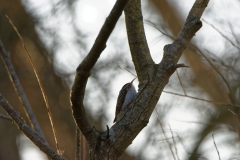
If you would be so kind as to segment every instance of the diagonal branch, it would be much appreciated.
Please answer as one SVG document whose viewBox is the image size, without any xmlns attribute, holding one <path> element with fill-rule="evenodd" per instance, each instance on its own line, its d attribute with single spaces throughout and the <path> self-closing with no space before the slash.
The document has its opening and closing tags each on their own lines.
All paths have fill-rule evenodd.
<svg viewBox="0 0 240 160">
<path fill-rule="evenodd" d="M 121 15 L 124 8 L 128 0 L 118 0 L 114 6 L 108 17 L 106 18 L 105 22 L 102 27 L 89 53 L 88 54 L 79 66 L 78 65 L 77 71 L 82 70 L 86 70 L 84 71 L 89 72 L 93 67 L 97 61 L 100 56 L 102 52 L 106 47 L 106 43 L 116 24 L 118 20 Z"/>
<path fill-rule="evenodd" d="M 90 148 L 95 146 L 97 142 L 96 139 L 98 134 L 96 130 L 90 121 L 87 117 L 85 113 L 84 105 L 83 104 L 84 94 L 88 78 L 91 70 L 97 61 L 100 56 L 100 55 L 105 48 L 106 47 L 106 43 L 118 20 L 121 15 L 124 8 L 128 1 L 129 0 L 117 0 L 113 8 L 102 27 L 89 53 L 88 54 L 78 67 L 71 93 L 71 101 L 73 113 L 73 115 L 78 126 L 81 131 L 89 143 L 90 144 Z"/>
<path fill-rule="evenodd" d="M 221 160 L 219 151 L 218 150 L 214 137 L 214 133 L 213 132 L 212 136 L 214 144 L 215 147 L 218 154 L 219 160 Z"/>
<path fill-rule="evenodd" d="M 65 160 L 65 158 L 58 154 L 46 143 L 45 142 L 32 128 L 28 126 L 18 112 L 13 109 L 11 105 L 7 102 L 1 94 L 0 95 L 0 106 L 2 106 L 4 110 L 5 110 L 15 123 L 18 127 L 35 145 L 39 147 L 39 149 L 45 153 L 46 155 L 55 160 Z"/>
<path fill-rule="evenodd" d="M 15 90 L 18 95 L 20 101 L 24 107 L 23 107 L 27 117 L 28 117 L 29 121 L 31 125 L 41 137 L 45 142 L 47 142 L 39 124 L 35 115 L 29 102 L 25 93 L 23 89 L 16 73 L 13 65 L 10 58 L 10 53 L 8 53 L 0 40 L 0 50 L 3 60 L 5 66 L 8 73 L 10 79 Z"/>
<path fill-rule="evenodd" d="M 171 75 L 173 74 L 176 69 L 177 63 L 183 51 L 187 46 L 190 41 L 197 31 L 201 28 L 202 24 L 200 18 L 209 1 L 210 0 L 196 0 L 189 14 L 185 23 L 176 39 L 173 43 L 168 45 L 164 47 L 164 55 L 162 60 L 160 64 L 149 65 L 146 73 L 147 83 L 140 82 L 145 79 L 140 79 L 140 81 L 139 91 L 136 97 L 130 105 L 128 111 L 124 115 L 120 121 L 116 122 L 110 130 L 110 139 L 113 145 L 111 147 L 109 153 L 109 157 L 115 152 L 119 157 L 121 155 L 128 145 L 130 145 L 135 138 L 139 133 L 148 123 L 151 115 L 155 107 L 164 88 L 167 84 Z M 133 19 L 125 22 L 129 23 L 134 23 L 137 19 Z M 140 0 L 134 0 L 136 6 L 140 7 L 138 4 Z M 139 10 L 135 7 L 132 8 Z M 131 28 L 133 30 L 137 28 Z M 131 25 L 129 24 L 127 27 Z"/>
<path fill-rule="evenodd" d="M 196 0 L 191 10 L 188 15 L 185 23 L 177 37 L 175 41 L 171 44 L 164 47 L 164 57 L 172 59 L 174 64 L 176 64 L 182 54 L 183 50 L 186 49 L 188 44 L 195 34 L 202 26 L 202 22 L 200 21 L 200 17 L 201 17 L 205 8 L 206 8 L 209 1 L 210 0 Z"/>
<path fill-rule="evenodd" d="M 201 20 L 210 26 L 214 29 L 225 39 L 230 43 L 231 43 L 232 46 L 236 48 L 240 51 L 240 47 L 236 44 L 229 38 L 225 35 L 217 28 L 215 26 L 204 19 Z M 231 30 L 232 32 L 232 28 L 230 25 Z M 234 36 L 234 32 L 232 35 Z"/>
<path fill-rule="evenodd" d="M 7 120 L 12 121 L 12 120 L 9 116 L 1 114 L 0 113 L 0 118 Z"/>
<path fill-rule="evenodd" d="M 143 18 L 141 8 L 141 1 L 137 0 L 131 0 L 133 1 L 129 1 L 129 2 L 124 10 L 125 16 L 128 39 L 132 57 L 135 68 L 139 81 L 140 82 L 142 82 L 147 77 L 146 75 L 148 68 L 149 65 L 153 65 L 154 63 L 150 54 L 145 34 L 143 23 Z"/>
</svg>

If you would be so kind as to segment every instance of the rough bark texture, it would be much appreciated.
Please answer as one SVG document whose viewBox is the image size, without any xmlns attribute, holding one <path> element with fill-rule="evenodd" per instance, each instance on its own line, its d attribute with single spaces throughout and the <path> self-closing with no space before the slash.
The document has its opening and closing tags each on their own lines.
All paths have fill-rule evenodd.
<svg viewBox="0 0 240 160">
<path fill-rule="evenodd" d="M 79 128 L 87 139 L 90 149 L 91 159 L 117 159 L 132 142 L 139 133 L 148 123 L 150 117 L 159 99 L 161 94 L 169 79 L 179 65 L 177 63 L 183 51 L 197 31 L 201 28 L 202 24 L 200 18 L 209 1 L 210 0 L 196 0 L 191 10 L 183 27 L 174 42 L 164 47 L 164 56 L 162 60 L 159 64 L 155 64 L 152 59 L 149 51 L 145 36 L 142 19 L 141 6 L 140 0 L 131 0 L 125 8 L 126 24 L 129 43 L 134 64 L 139 80 L 139 88 L 137 96 L 131 104 L 129 108 L 120 121 L 116 122 L 108 131 L 104 132 L 97 131 L 86 116 L 83 104 L 84 93 L 88 77 L 92 68 L 93 67 L 105 46 L 106 41 L 110 34 L 116 22 L 111 19 L 116 12 L 119 17 L 127 1 L 123 1 L 118 0 L 100 32 L 91 50 L 88 55 L 78 67 L 76 77 L 72 88 L 71 97 L 72 107 L 74 116 Z M 101 41 L 100 42 L 102 30 L 110 26 L 111 31 L 107 32 L 108 36 Z"/>
<path fill-rule="evenodd" d="M 140 84 L 146 80 L 147 74 L 147 70 L 149 66 L 154 64 L 147 44 L 144 28 L 143 23 L 143 17 L 141 9 L 141 1 L 138 1 L 134 0 L 129 2 L 124 11 L 125 12 L 126 24 L 127 31 L 129 44 L 134 65 L 135 66 L 138 77 Z"/>
</svg>

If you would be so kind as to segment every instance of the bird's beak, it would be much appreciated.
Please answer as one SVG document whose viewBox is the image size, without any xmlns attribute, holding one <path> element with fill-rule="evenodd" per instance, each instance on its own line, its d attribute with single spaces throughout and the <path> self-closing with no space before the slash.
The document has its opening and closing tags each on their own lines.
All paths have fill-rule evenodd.
<svg viewBox="0 0 240 160">
<path fill-rule="evenodd" d="M 133 82 L 136 78 L 135 78 L 131 81 L 131 85 Z"/>
</svg>

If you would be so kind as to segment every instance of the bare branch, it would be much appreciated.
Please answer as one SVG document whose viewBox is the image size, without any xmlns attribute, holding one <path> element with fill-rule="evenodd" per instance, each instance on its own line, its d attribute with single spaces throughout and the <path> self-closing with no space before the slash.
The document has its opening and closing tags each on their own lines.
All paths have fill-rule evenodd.
<svg viewBox="0 0 240 160">
<path fill-rule="evenodd" d="M 202 101 L 215 104 L 215 105 L 222 106 L 229 106 L 237 108 L 240 108 L 240 106 L 236 104 L 226 103 L 218 102 L 204 99 L 191 96 L 187 95 L 184 95 L 172 92 L 166 91 L 162 91 L 165 93 L 166 93 L 170 94 L 184 97 L 193 99 Z"/>
<path fill-rule="evenodd" d="M 199 48 L 194 45 L 195 44 L 190 43 L 188 47 L 193 51 L 198 51 L 207 61 L 210 65 L 218 74 L 222 79 L 226 85 L 229 91 L 229 93 L 232 93 L 231 88 L 229 84 L 226 79 L 222 74 L 215 66 L 211 61 Z M 161 30 L 153 23 L 149 21 L 147 21 L 147 24 L 151 25 L 153 27 L 163 34 L 164 35 L 173 40 L 176 38 L 165 33 Z M 221 90 L 222 91 L 224 96 L 229 103 L 228 105 L 232 105 L 233 104 L 229 104 L 232 103 L 232 99 L 233 99 L 231 94 L 228 94 L 222 90 L 222 87 L 218 85 Z M 214 78 L 213 81 L 215 81 L 217 85 L 218 84 L 216 80 Z M 205 51 L 209 53 L 211 52 L 207 51 Z M 211 74 L 210 75 L 212 78 Z M 206 71 L 208 71 L 207 69 Z M 181 81 L 180 82 L 181 84 Z"/>
<path fill-rule="evenodd" d="M 176 69 L 177 76 L 180 83 L 182 89 L 184 93 L 184 95 L 187 95 L 182 83 L 182 82 L 179 75 L 178 71 Z"/>
<path fill-rule="evenodd" d="M 182 54 L 183 50 L 186 48 L 190 41 L 198 30 L 202 27 L 202 23 L 200 20 L 201 17 L 205 8 L 206 8 L 209 1 L 210 0 L 196 0 L 190 12 L 189 13 L 185 23 L 180 32 L 173 43 L 164 47 L 164 57 L 169 60 L 165 61 L 168 62 L 176 64 Z"/>
<path fill-rule="evenodd" d="M 175 150 L 177 159 L 180 160 L 179 156 L 178 155 L 177 145 L 175 141 L 174 135 L 170 125 L 168 124 L 169 125 L 169 129 L 170 129 L 172 135 L 173 143 Z M 155 111 L 156 111 L 156 110 L 155 109 Z"/>
<path fill-rule="evenodd" d="M 0 113 L 0 118 L 5 119 L 11 121 L 13 120 L 9 117 L 9 116 L 1 114 Z"/>
<path fill-rule="evenodd" d="M 137 0 L 131 0 L 127 5 L 124 10 L 125 14 L 126 25 L 128 37 L 129 44 L 133 61 L 139 81 L 140 82 L 147 78 L 146 73 L 147 75 L 147 70 L 149 65 L 153 65 L 154 63 L 150 54 L 150 53 L 146 39 L 143 23 L 143 18 L 141 8 L 141 1 Z"/>
<path fill-rule="evenodd" d="M 65 158 L 58 154 L 46 143 L 44 141 L 32 128 L 28 126 L 18 112 L 14 110 L 10 104 L 6 101 L 4 97 L 0 94 L 0 104 L 3 108 L 8 114 L 12 119 L 18 127 L 35 145 L 39 147 L 39 149 L 45 153 L 46 155 L 55 160 L 65 160 Z"/>
<path fill-rule="evenodd" d="M 227 110 L 230 111 L 233 115 L 238 116 L 238 114 L 237 114 L 230 109 Z"/>
<path fill-rule="evenodd" d="M 148 47 L 145 41 L 145 37 L 142 22 L 142 18 L 140 0 L 133 0 L 127 5 L 126 12 L 126 18 L 127 28 L 129 27 L 129 33 L 133 32 L 133 30 L 140 28 L 139 33 L 135 35 L 139 39 L 130 39 L 134 36 L 129 36 L 129 42 L 130 46 L 133 45 L 131 49 L 133 59 L 140 83 L 139 87 L 139 91 L 135 99 L 129 105 L 128 109 L 121 119 L 114 124 L 109 130 L 102 132 L 97 131 L 86 116 L 83 103 L 84 94 L 87 81 L 90 74 L 90 71 L 95 64 L 102 51 L 105 47 L 105 41 L 98 42 L 101 37 L 105 24 L 101 30 L 90 52 L 77 69 L 77 74 L 72 89 L 71 98 L 73 114 L 78 126 L 88 141 L 91 152 L 96 152 L 91 155 L 91 159 L 117 159 L 131 143 L 133 140 L 148 123 L 150 117 L 155 107 L 164 88 L 168 82 L 170 77 L 176 69 L 178 59 L 179 59 L 183 51 L 187 46 L 194 34 L 200 29 L 202 24 L 200 18 L 207 5 L 209 0 L 197 0 L 189 14 L 185 24 L 177 38 L 172 44 L 165 46 L 164 51 L 164 56 L 162 62 L 159 64 L 154 64 L 150 55 Z M 112 11 L 107 19 L 108 22 L 111 18 Z M 120 2 L 118 0 L 114 7 Z M 138 43 L 136 46 L 133 44 Z M 109 135 L 108 139 L 105 138 Z M 106 36 L 105 38 L 102 40 L 106 40 Z M 99 48 L 96 46 L 100 45 Z"/>
<path fill-rule="evenodd" d="M 218 74 L 222 79 L 223 81 L 226 85 L 228 89 L 229 93 L 232 93 L 230 85 L 226 79 L 223 75 L 217 68 L 209 58 L 202 52 L 199 48 L 192 44 L 191 43 L 189 48 L 197 51 L 204 57 L 209 64 Z M 232 99 L 233 99 L 231 95 L 232 94 L 228 94 L 221 89 L 223 92 L 225 98 L 226 96 L 226 101 L 229 101 L 227 102 L 232 103 Z M 223 88 L 219 85 L 218 84 L 219 88 Z M 217 83 L 217 82 L 214 78 L 213 80 Z M 210 52 L 206 50 L 206 52 L 210 53 Z"/>
<path fill-rule="evenodd" d="M 61 152 L 59 148 L 57 137 L 54 125 L 52 116 L 50 108 L 47 97 L 44 90 L 42 83 L 38 74 L 35 66 L 29 51 L 28 50 L 21 35 L 18 31 L 18 30 L 15 26 L 10 18 L 6 15 L 7 19 L 8 17 L 9 23 L 10 23 L 17 34 L 23 46 L 23 48 L 25 51 L 27 55 L 34 72 L 40 88 L 41 92 L 43 96 L 44 101 L 46 105 L 47 111 L 49 118 L 53 133 L 54 139 L 55 139 L 56 147 L 58 151 L 58 153 L 62 153 Z"/>
<path fill-rule="evenodd" d="M 129 109 L 124 115 L 120 121 L 116 122 L 110 130 L 110 139 L 114 145 L 110 148 L 109 155 L 110 156 L 116 152 L 117 152 L 118 156 L 121 155 L 126 148 L 138 134 L 148 123 L 150 117 L 155 107 L 164 88 L 167 84 L 171 75 L 173 74 L 176 69 L 175 65 L 176 65 L 183 51 L 187 46 L 191 39 L 195 34 L 201 27 L 201 23 L 200 18 L 209 1 L 210 0 L 196 0 L 196 1 L 191 10 L 185 23 L 176 40 L 171 44 L 164 47 L 164 54 L 163 59 L 160 64 L 155 64 L 146 66 L 147 70 L 146 77 L 139 79 L 140 82 L 137 96 L 130 105 Z M 140 7 L 139 2 L 137 2 L 136 6 Z M 135 7 L 130 9 L 140 10 Z M 133 23 L 137 20 L 132 19 Z M 146 80 L 144 82 L 140 80 Z"/>
<path fill-rule="evenodd" d="M 105 22 L 102 27 L 89 53 L 88 54 L 79 66 L 78 65 L 77 71 L 80 70 L 90 71 L 92 69 L 99 57 L 102 52 L 106 47 L 106 43 L 116 24 L 119 18 L 120 17 L 125 6 L 128 1 L 129 0 L 118 0 L 114 6 L 108 17 L 106 18 Z"/>
<path fill-rule="evenodd" d="M 229 38 L 225 35 L 218 29 L 212 24 L 207 21 L 204 19 L 201 20 L 210 26 L 214 29 L 224 38 L 232 44 L 232 46 L 233 46 L 239 50 L 240 52 L 240 47 L 236 44 Z"/>
<path fill-rule="evenodd" d="M 78 67 L 71 93 L 71 101 L 72 105 L 73 115 L 77 124 L 77 125 L 89 143 L 90 144 L 89 148 L 95 148 L 97 141 L 98 134 L 96 130 L 87 117 L 85 113 L 83 102 L 86 85 L 91 70 L 97 61 L 100 55 L 105 48 L 106 47 L 106 43 L 118 20 L 121 15 L 124 8 L 128 1 L 129 0 L 117 0 L 113 8 L 102 27 L 89 53 L 88 54 Z"/>
<path fill-rule="evenodd" d="M 23 89 L 16 73 L 13 65 L 10 58 L 10 53 L 6 51 L 4 46 L 0 39 L 0 50 L 3 60 L 5 66 L 8 73 L 10 79 L 15 90 L 18 95 L 18 97 L 23 106 L 23 108 L 28 119 L 31 125 L 41 137 L 45 142 L 47 142 L 39 124 L 35 115 L 29 102 L 25 93 Z"/>
<path fill-rule="evenodd" d="M 214 132 L 212 135 L 214 144 L 217 152 L 218 154 L 219 160 L 221 160 L 219 151 L 218 150 L 217 146 L 215 142 L 214 136 Z"/>
<path fill-rule="evenodd" d="M 174 41 L 176 37 L 172 36 L 171 35 L 166 33 L 159 28 L 158 27 L 157 25 L 149 20 L 145 20 L 145 23 L 157 30 L 162 34 L 161 37 L 163 35 L 169 38 Z M 162 2 L 164 2 L 163 0 Z"/>
<path fill-rule="evenodd" d="M 174 154 L 172 149 L 171 144 L 168 140 L 166 136 L 165 131 L 164 131 L 162 123 L 161 123 L 159 115 L 156 109 L 155 108 L 155 112 L 157 116 L 157 119 L 161 128 L 161 129 L 166 140 L 172 155 L 174 159 L 175 160 L 176 160 L 176 158 Z M 174 138 L 173 137 L 173 139 L 174 139 Z"/>
<path fill-rule="evenodd" d="M 124 68 L 124 69 L 119 66 L 117 67 L 119 68 L 130 73 L 132 75 L 137 78 L 137 76 L 129 70 Z"/>
</svg>

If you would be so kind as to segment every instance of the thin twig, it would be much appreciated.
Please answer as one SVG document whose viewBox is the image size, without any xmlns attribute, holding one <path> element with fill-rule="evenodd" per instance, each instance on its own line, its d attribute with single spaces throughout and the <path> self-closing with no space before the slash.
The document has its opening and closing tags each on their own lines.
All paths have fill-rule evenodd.
<svg viewBox="0 0 240 160">
<path fill-rule="evenodd" d="M 39 149 L 45 153 L 46 155 L 55 160 L 65 160 L 65 158 L 60 155 L 56 152 L 46 143 L 44 141 L 38 134 L 36 131 L 35 131 L 29 126 L 25 123 L 24 119 L 20 116 L 19 112 L 15 111 L 12 106 L 8 103 L 4 97 L 0 94 L 0 106 L 4 107 L 3 108 L 12 119 L 18 127 L 35 145 L 39 147 Z"/>
<path fill-rule="evenodd" d="M 187 145 L 185 145 L 184 141 L 183 143 L 183 138 L 181 138 L 178 134 L 177 132 L 176 134 L 177 136 L 180 142 L 180 143 L 187 154 L 190 154 L 189 149 L 188 150 Z"/>
<path fill-rule="evenodd" d="M 228 41 L 236 48 L 239 50 L 240 50 L 240 47 L 237 45 L 225 35 L 218 29 L 213 25 L 204 19 L 201 20 L 203 21 L 214 29 L 224 38 Z"/>
<path fill-rule="evenodd" d="M 230 85 L 226 79 L 222 74 L 215 66 L 203 53 L 201 53 L 211 66 L 219 75 L 222 79 L 226 85 L 230 93 L 232 93 L 232 91 Z M 230 102 L 232 100 L 231 95 L 228 96 L 230 96 Z M 225 95 L 228 95 L 228 94 L 224 92 Z M 209 53 L 211 52 L 206 51 Z"/>
<path fill-rule="evenodd" d="M 157 116 L 157 119 L 159 123 L 164 136 L 167 142 L 172 155 L 174 159 L 175 160 L 176 160 L 176 159 L 171 147 L 171 143 L 169 142 L 167 138 L 164 130 L 161 122 L 159 116 L 158 111 L 157 113 L 156 109 L 154 109 Z"/>
<path fill-rule="evenodd" d="M 0 39 L 0 50 L 4 64 L 5 66 L 10 79 L 15 90 L 21 103 L 22 103 L 23 109 L 30 123 L 32 128 L 34 128 L 44 141 L 47 142 L 45 137 L 43 133 L 35 115 L 30 104 L 26 95 L 23 88 L 22 87 L 20 82 L 16 73 L 13 65 L 10 58 L 10 53 L 6 51 L 6 49 L 5 48 Z"/>
<path fill-rule="evenodd" d="M 0 118 L 7 120 L 12 121 L 11 117 L 10 117 L 6 115 L 0 114 Z"/>
<path fill-rule="evenodd" d="M 10 18 L 6 15 L 6 16 L 8 19 L 10 23 L 16 32 L 18 36 L 22 43 L 23 47 L 26 52 L 31 64 L 33 69 L 39 85 L 45 102 L 47 110 L 51 125 L 55 141 L 57 150 L 60 155 L 61 152 L 59 148 L 58 142 L 55 129 L 53 121 L 51 112 L 47 97 L 44 90 L 43 86 L 39 77 L 35 66 L 33 62 L 32 58 L 25 45 L 24 41 L 22 37 L 18 31 L 18 30 L 15 26 Z"/>
<path fill-rule="evenodd" d="M 223 103 L 214 101 L 208 100 L 203 99 L 191 96 L 179 94 L 177 93 L 166 91 L 162 91 L 165 93 L 166 93 L 170 94 L 184 97 L 193 99 L 203 101 L 210 103 L 212 103 L 216 105 L 223 106 L 229 106 L 236 107 L 240 107 L 240 106 L 235 104 Z"/>
<path fill-rule="evenodd" d="M 187 95 L 185 90 L 183 86 L 179 75 L 178 70 L 176 70 L 177 76 L 180 83 L 182 89 L 184 93 L 184 95 Z"/>
<path fill-rule="evenodd" d="M 206 70 L 206 74 L 208 74 L 208 75 L 216 84 L 219 88 L 222 93 L 223 93 L 223 97 L 226 99 L 227 103 L 232 104 L 232 99 L 231 94 L 232 92 L 230 88 L 229 92 L 230 94 L 227 93 L 223 87 L 224 86 L 220 83 L 221 82 L 217 80 L 215 75 L 213 75 L 213 74 L 209 69 L 208 71 L 205 67 L 204 69 Z M 226 85 L 228 85 L 227 83 Z"/>
<path fill-rule="evenodd" d="M 178 157 L 178 152 L 175 140 L 174 135 L 172 131 L 171 127 L 168 123 L 169 127 L 169 128 L 171 132 L 174 146 L 176 154 L 177 159 L 180 160 L 179 155 Z"/>
<path fill-rule="evenodd" d="M 215 142 L 214 136 L 214 132 L 212 135 L 214 144 L 217 152 L 218 154 L 219 160 L 221 160 L 219 151 L 218 150 L 217 146 Z"/>
<path fill-rule="evenodd" d="M 179 122 L 188 123 L 190 123 L 197 124 L 210 126 L 211 125 L 212 126 L 218 124 L 216 123 L 206 123 L 198 121 L 187 121 L 175 119 L 173 119 Z"/>
<path fill-rule="evenodd" d="M 230 109 L 227 110 L 230 111 L 233 115 L 238 116 L 235 112 Z"/>
<path fill-rule="evenodd" d="M 159 28 L 158 28 L 156 24 L 148 20 L 145 20 L 145 23 L 151 26 L 156 29 L 161 33 L 163 34 L 161 35 L 163 35 L 171 39 L 171 40 L 175 40 L 177 38 L 166 33 Z"/>
<path fill-rule="evenodd" d="M 119 66 L 117 67 L 123 70 L 125 70 L 131 74 L 135 77 L 137 77 L 137 76 L 127 69 L 124 68 L 124 69 Z"/>
<path fill-rule="evenodd" d="M 238 39 L 239 38 L 237 34 L 234 33 L 234 29 L 233 26 L 229 20 L 228 22 L 231 32 L 237 43 L 239 46 L 240 43 Z"/>
</svg>

